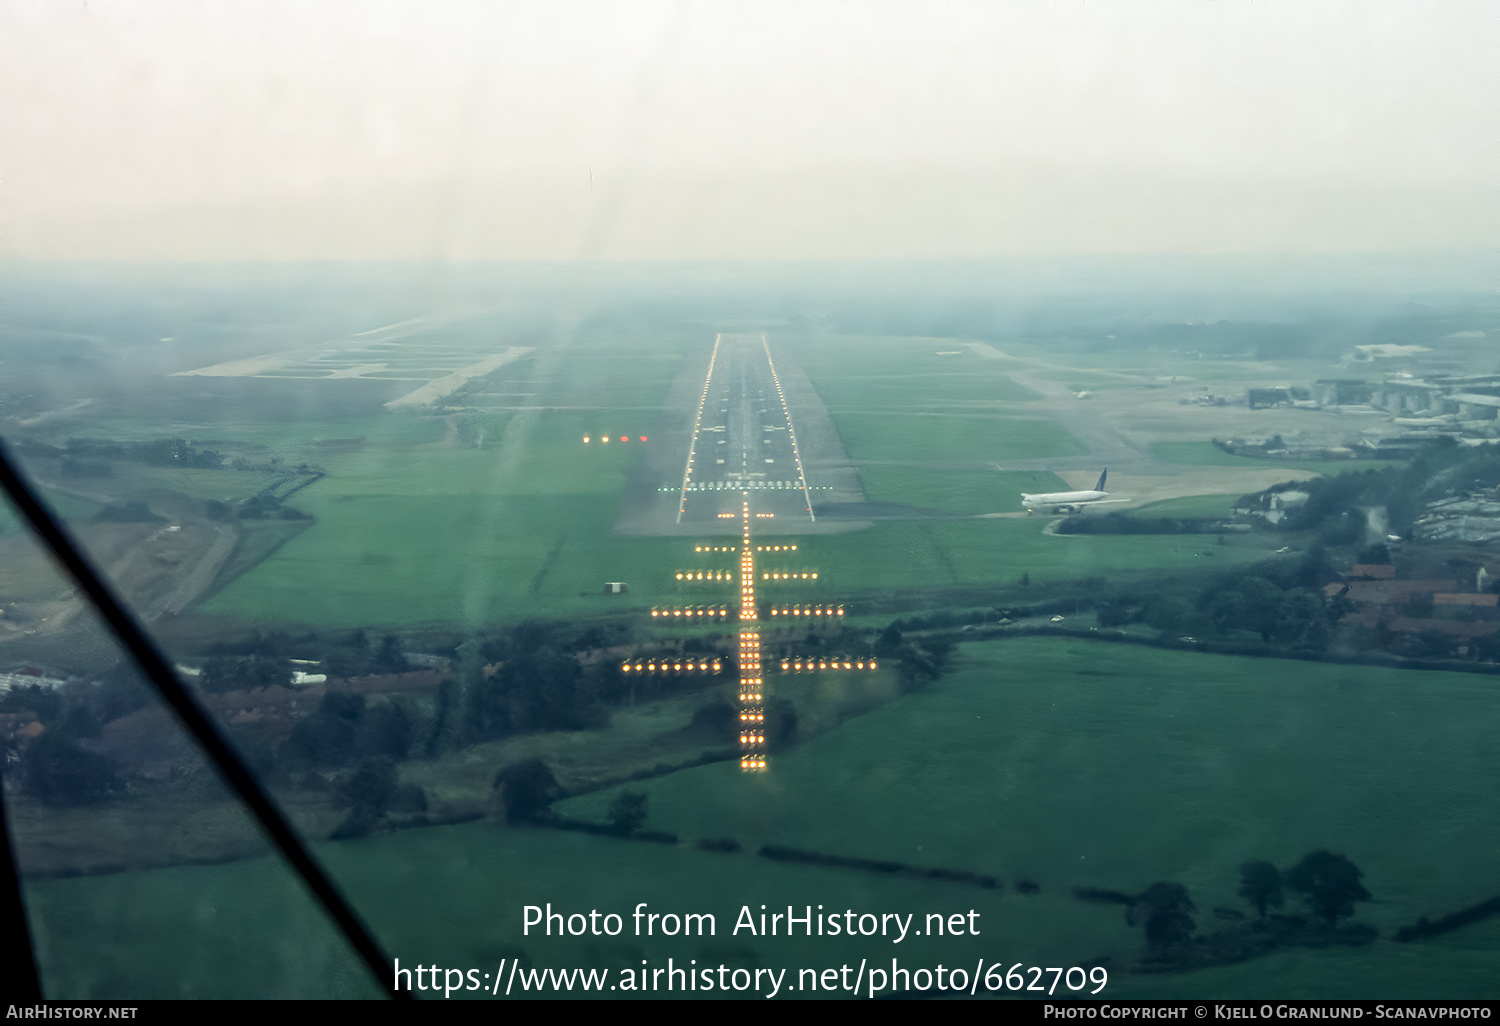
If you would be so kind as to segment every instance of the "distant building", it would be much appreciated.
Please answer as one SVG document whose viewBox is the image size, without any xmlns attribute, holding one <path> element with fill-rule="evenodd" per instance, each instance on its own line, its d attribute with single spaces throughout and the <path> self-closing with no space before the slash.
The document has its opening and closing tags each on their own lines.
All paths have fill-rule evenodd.
<svg viewBox="0 0 1500 1026">
<path fill-rule="evenodd" d="M 1458 582 L 1451 579 L 1439 580 L 1397 580 L 1349 581 L 1347 596 L 1352 602 L 1374 605 L 1388 605 L 1406 602 L 1414 596 L 1431 595 L 1440 592 L 1451 592 Z"/>
<path fill-rule="evenodd" d="M 1314 393 L 1317 400 L 1325 405 L 1343 405 L 1366 404 L 1370 402 L 1372 394 L 1372 387 L 1367 381 L 1355 379 L 1320 379 L 1315 382 Z"/>
<path fill-rule="evenodd" d="M 1397 415 L 1412 414 L 1436 414 L 1445 412 L 1442 407 L 1445 387 L 1418 379 L 1394 379 L 1383 382 L 1373 390 L 1370 400 L 1371 405 Z"/>
<path fill-rule="evenodd" d="M 1500 412 L 1500 397 L 1473 393 L 1453 393 L 1444 397 L 1444 402 L 1455 405 L 1458 416 L 1467 420 L 1494 420 Z"/>
<path fill-rule="evenodd" d="M 45 688 L 55 688 L 62 685 L 65 681 L 44 676 L 28 667 L 14 673 L 0 673 L 0 694 L 4 694 L 13 687 L 22 687 L 37 686 Z"/>
<path fill-rule="evenodd" d="M 1418 345 L 1384 344 L 1355 345 L 1356 359 L 1367 360 L 1402 358 L 1412 357 L 1433 351 L 1428 347 Z"/>
<path fill-rule="evenodd" d="M 1500 606 L 1500 594 L 1492 593 L 1434 593 L 1433 600 L 1435 605 L 1467 606 L 1472 607 L 1495 607 Z"/>
</svg>

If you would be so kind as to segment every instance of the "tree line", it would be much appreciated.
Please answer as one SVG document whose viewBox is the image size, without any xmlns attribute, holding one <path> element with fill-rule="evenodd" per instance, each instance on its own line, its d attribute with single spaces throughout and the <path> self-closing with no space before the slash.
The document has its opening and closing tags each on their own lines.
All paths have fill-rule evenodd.
<svg viewBox="0 0 1500 1026">
<path fill-rule="evenodd" d="M 1243 863 L 1237 893 L 1256 914 L 1240 926 L 1200 935 L 1193 915 L 1198 911 L 1185 885 L 1160 880 L 1136 895 L 1093 888 L 1079 888 L 1074 894 L 1084 900 L 1124 904 L 1126 924 L 1143 928 L 1147 957 L 1151 962 L 1193 966 L 1233 960 L 1265 952 L 1277 946 L 1304 943 L 1322 943 L 1331 938 L 1347 943 L 1366 943 L 1376 935 L 1372 928 L 1339 929 L 1339 921 L 1354 916 L 1355 905 L 1373 898 L 1362 882 L 1363 872 L 1344 855 L 1318 849 L 1283 871 L 1264 859 Z M 1273 910 L 1283 907 L 1289 894 L 1301 900 L 1306 912 L 1303 916 L 1277 914 Z M 1243 913 L 1223 908 L 1214 910 L 1222 919 L 1245 920 Z"/>
</svg>

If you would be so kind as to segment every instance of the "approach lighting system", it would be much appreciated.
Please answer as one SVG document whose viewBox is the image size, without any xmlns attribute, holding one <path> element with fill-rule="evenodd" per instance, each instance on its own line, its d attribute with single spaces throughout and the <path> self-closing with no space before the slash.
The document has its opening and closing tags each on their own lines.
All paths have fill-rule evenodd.
<svg viewBox="0 0 1500 1026">
<path fill-rule="evenodd" d="M 696 543 L 692 551 L 700 556 L 738 553 L 739 603 L 653 607 L 649 613 L 655 622 L 669 621 L 675 625 L 736 621 L 740 625 L 736 636 L 740 765 L 745 772 L 760 772 L 768 769 L 765 658 L 762 648 L 761 620 L 835 623 L 845 616 L 845 606 L 831 601 L 759 606 L 756 593 L 757 581 L 817 586 L 819 572 L 808 570 L 756 570 L 757 554 L 789 555 L 800 551 L 798 543 L 755 544 L 751 528 L 760 515 L 753 511 L 747 491 L 738 512 L 719 513 L 719 517 L 741 520 L 738 544 Z M 636 656 L 621 663 L 622 674 L 716 674 L 723 671 L 722 660 L 659 652 L 651 658 Z M 775 661 L 783 674 L 877 670 L 878 664 L 873 657 L 841 654 L 837 656 L 785 657 Z M 734 570 L 693 568 L 673 570 L 675 584 L 686 586 L 730 584 L 737 578 Z"/>
</svg>

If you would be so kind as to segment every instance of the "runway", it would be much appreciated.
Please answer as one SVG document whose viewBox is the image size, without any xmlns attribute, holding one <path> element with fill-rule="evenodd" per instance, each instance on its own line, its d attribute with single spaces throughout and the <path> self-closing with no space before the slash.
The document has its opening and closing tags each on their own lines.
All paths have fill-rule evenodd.
<svg viewBox="0 0 1500 1026">
<path fill-rule="evenodd" d="M 663 430 L 665 445 L 638 468 L 618 530 L 628 534 L 698 534 L 734 531 L 744 498 L 752 497 L 757 534 L 839 532 L 868 526 L 868 522 L 819 515 L 819 506 L 831 505 L 836 509 L 864 501 L 859 482 L 824 406 L 793 360 L 777 353 L 765 334 L 720 334 L 716 336 L 705 365 L 700 363 L 690 394 L 680 381 L 670 401 L 678 411 L 685 405 L 691 417 L 677 431 Z M 666 462 L 675 449 L 677 464 L 671 470 Z"/>
</svg>

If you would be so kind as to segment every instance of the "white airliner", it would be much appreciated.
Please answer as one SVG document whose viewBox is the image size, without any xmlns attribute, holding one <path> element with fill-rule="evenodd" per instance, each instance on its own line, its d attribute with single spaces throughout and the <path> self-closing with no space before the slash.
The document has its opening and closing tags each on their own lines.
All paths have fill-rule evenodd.
<svg viewBox="0 0 1500 1026">
<path fill-rule="evenodd" d="M 1033 494 L 1022 493 L 1023 505 L 1028 513 L 1040 508 L 1055 513 L 1072 513 L 1080 511 L 1083 506 L 1104 501 L 1118 502 L 1123 500 L 1110 500 L 1104 489 L 1107 476 L 1106 467 L 1092 490 Z"/>
</svg>

